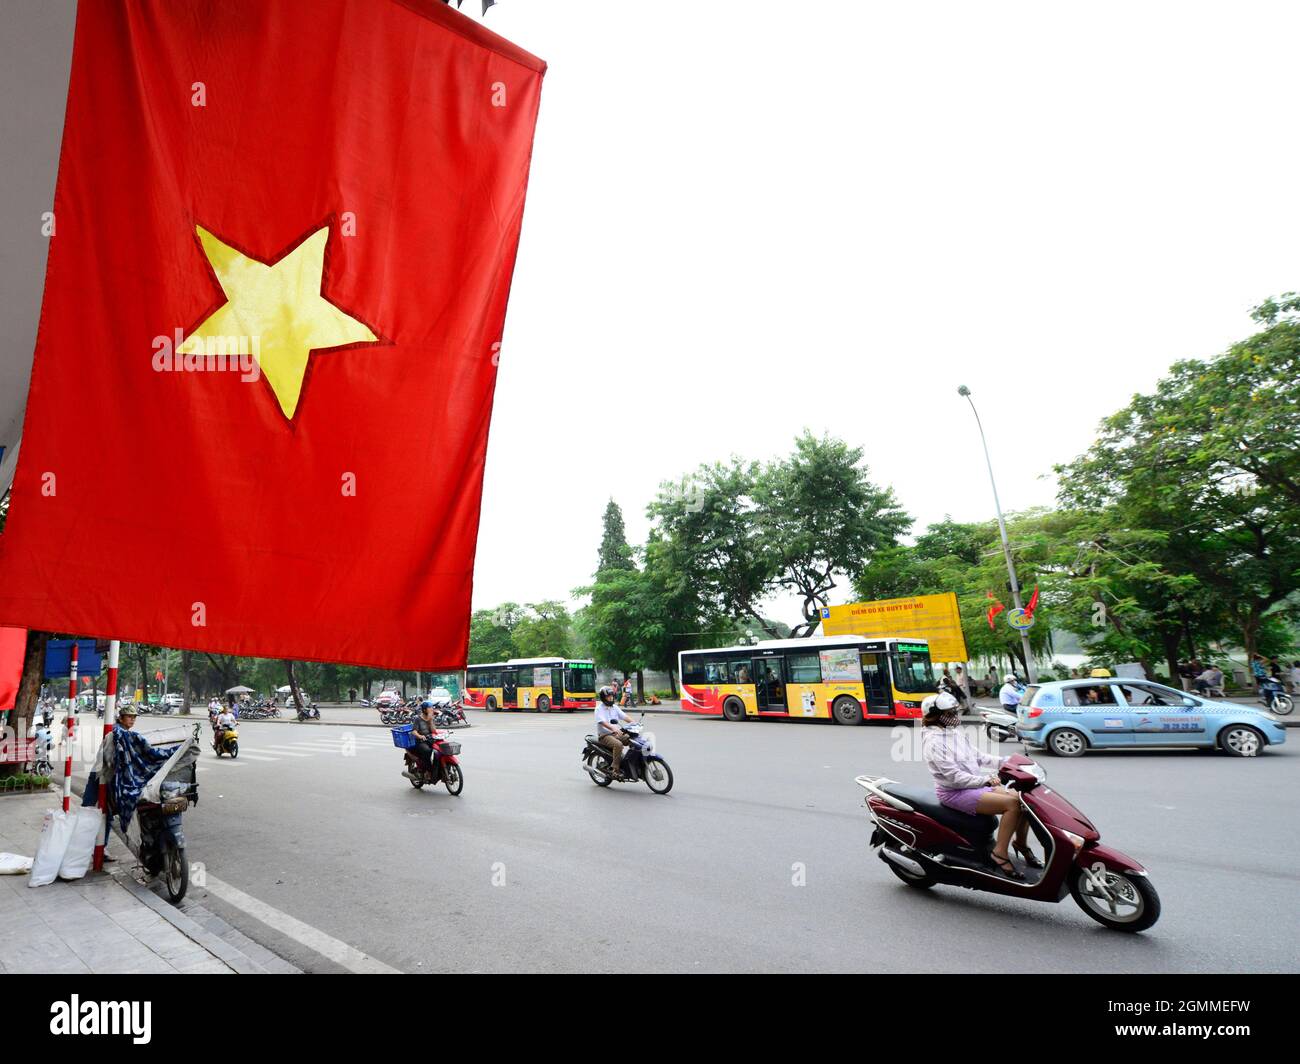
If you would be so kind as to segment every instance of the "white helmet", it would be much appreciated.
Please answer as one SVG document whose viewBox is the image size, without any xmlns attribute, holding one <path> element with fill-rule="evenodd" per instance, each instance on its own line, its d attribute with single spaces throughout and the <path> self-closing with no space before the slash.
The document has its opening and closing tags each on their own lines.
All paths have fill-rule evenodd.
<svg viewBox="0 0 1300 1064">
<path fill-rule="evenodd" d="M 922 703 L 923 714 L 928 715 L 934 712 L 939 712 L 957 709 L 959 704 L 956 698 L 947 691 L 925 698 Z"/>
<path fill-rule="evenodd" d="M 1013 674 L 1007 674 L 1004 678 L 1004 683 L 1012 684 L 1017 682 L 1017 677 Z"/>
</svg>

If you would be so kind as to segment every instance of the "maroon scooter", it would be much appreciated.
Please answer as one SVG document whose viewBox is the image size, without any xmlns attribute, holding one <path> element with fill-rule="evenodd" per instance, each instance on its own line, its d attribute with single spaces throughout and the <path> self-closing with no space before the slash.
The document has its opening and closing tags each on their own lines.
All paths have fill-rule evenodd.
<svg viewBox="0 0 1300 1064">
<path fill-rule="evenodd" d="M 1029 758 L 1016 754 L 999 769 L 999 780 L 1019 794 L 1022 810 L 1043 853 L 1044 869 L 1034 869 L 1012 860 L 1025 879 L 1016 881 L 1001 873 L 990 857 L 997 820 L 994 816 L 965 814 L 940 804 L 933 789 L 903 785 L 886 777 L 860 776 L 854 781 L 868 792 L 865 803 L 876 826 L 870 842 L 893 873 L 906 884 L 923 890 L 940 883 L 1035 901 L 1060 902 L 1068 891 L 1087 915 L 1110 929 L 1139 933 L 1157 923 L 1161 903 L 1145 869 L 1135 859 L 1101 844 L 1099 833 L 1087 817 L 1045 783 L 1045 772 Z"/>
</svg>

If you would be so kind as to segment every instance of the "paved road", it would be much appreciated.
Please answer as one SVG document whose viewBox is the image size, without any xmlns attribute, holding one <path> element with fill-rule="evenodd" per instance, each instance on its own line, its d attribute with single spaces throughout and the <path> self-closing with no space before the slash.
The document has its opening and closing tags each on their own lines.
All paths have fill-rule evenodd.
<svg viewBox="0 0 1300 1064">
<path fill-rule="evenodd" d="M 1044 759 L 1050 781 L 1092 817 L 1106 841 L 1146 862 L 1163 900 L 1164 916 L 1146 935 L 1126 936 L 1097 927 L 1069 900 L 1059 905 L 1025 903 L 943 887 L 921 893 L 899 883 L 866 847 L 870 828 L 853 775 L 878 770 L 917 784 L 928 780 L 922 763 L 892 760 L 911 730 L 768 721 L 737 724 L 676 714 L 648 718 L 677 779 L 671 796 L 657 798 L 642 785 L 597 789 L 577 766 L 587 716 L 472 713 L 473 727 L 461 732 L 466 785 L 461 798 L 409 786 L 387 732 L 380 729 L 245 723 L 238 762 L 203 757 L 202 803 L 185 817 L 191 856 L 220 886 L 191 895 L 308 972 L 372 965 L 408 971 L 1014 971 L 1296 971 L 1300 935 L 1290 911 L 1300 880 L 1300 797 L 1295 784 L 1300 743 L 1251 760 L 1186 752 L 1092 754 L 1077 760 Z M 144 729 L 170 722 L 143 718 Z"/>
</svg>

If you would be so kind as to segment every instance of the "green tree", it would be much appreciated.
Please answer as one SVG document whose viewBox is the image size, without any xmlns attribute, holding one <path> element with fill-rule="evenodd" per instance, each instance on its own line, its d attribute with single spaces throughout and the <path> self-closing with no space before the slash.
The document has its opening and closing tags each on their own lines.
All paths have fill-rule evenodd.
<svg viewBox="0 0 1300 1064">
<path fill-rule="evenodd" d="M 609 571 L 634 569 L 633 553 L 627 542 L 623 515 L 621 509 L 614 500 L 610 499 L 603 516 L 603 532 L 598 557 L 597 573 Z"/>
<path fill-rule="evenodd" d="M 514 603 L 506 603 L 493 609 L 474 611 L 471 617 L 469 648 L 469 662 L 474 663 L 501 662 L 520 655 L 513 632 L 523 615 L 521 607 Z"/>
<path fill-rule="evenodd" d="M 1272 611 L 1290 610 L 1290 598 L 1300 585 L 1300 395 L 1294 384 L 1300 377 L 1300 297 L 1293 294 L 1262 304 L 1252 315 L 1266 328 L 1209 361 L 1178 361 L 1152 394 L 1135 396 L 1128 406 L 1103 422 L 1099 440 L 1084 456 L 1057 470 L 1062 480 L 1062 498 L 1067 504 L 1099 510 L 1112 507 L 1117 525 L 1159 533 L 1165 540 L 1164 567 L 1171 576 L 1187 575 L 1210 592 L 1234 628 L 1248 656 L 1256 651 L 1260 633 Z"/>
<path fill-rule="evenodd" d="M 520 657 L 539 657 L 553 655 L 561 657 L 571 657 L 573 620 L 563 604 L 557 601 L 549 600 L 544 602 L 528 604 L 527 611 L 514 626 L 512 634 Z"/>
</svg>

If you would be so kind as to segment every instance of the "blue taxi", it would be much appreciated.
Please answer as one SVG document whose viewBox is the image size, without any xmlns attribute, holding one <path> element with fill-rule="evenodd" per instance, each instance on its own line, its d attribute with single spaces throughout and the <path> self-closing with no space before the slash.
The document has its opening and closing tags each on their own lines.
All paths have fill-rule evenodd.
<svg viewBox="0 0 1300 1064">
<path fill-rule="evenodd" d="M 1028 687 L 1017 711 L 1017 736 L 1028 746 L 1046 749 L 1061 757 L 1078 757 L 1090 749 L 1184 747 L 1213 748 L 1233 756 L 1254 757 L 1267 746 L 1285 743 L 1285 727 L 1263 712 L 1234 703 L 1207 699 L 1142 679 L 1120 677 L 1092 678 L 1042 683 Z"/>
</svg>

